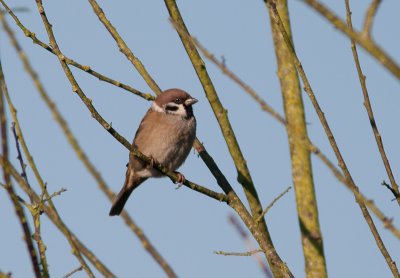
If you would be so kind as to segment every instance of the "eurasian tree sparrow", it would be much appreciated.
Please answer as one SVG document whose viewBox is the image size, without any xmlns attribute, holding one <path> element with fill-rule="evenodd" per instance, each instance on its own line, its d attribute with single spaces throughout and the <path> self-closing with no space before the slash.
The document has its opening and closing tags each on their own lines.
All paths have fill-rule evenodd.
<svg viewBox="0 0 400 278">
<path fill-rule="evenodd" d="M 178 167 L 182 165 L 189 153 L 195 138 L 196 128 L 196 120 L 193 114 L 192 105 L 198 101 L 184 91 L 179 89 L 169 89 L 157 96 L 141 122 L 134 139 L 133 144 L 138 150 L 155 161 L 162 164 L 171 171 L 175 171 Z M 119 215 L 133 190 L 150 177 L 162 177 L 161 173 L 150 165 L 137 158 L 132 152 L 129 155 L 129 162 L 127 166 L 126 178 L 122 189 L 116 197 L 109 213 L 110 216 Z M 180 174 L 181 182 L 185 178 Z"/>
</svg>

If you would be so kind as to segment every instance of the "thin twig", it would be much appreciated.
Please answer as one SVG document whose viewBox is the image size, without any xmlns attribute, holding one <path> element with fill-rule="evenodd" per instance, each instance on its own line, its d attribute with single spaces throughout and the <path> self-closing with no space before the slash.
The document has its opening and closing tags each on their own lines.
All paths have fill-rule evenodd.
<svg viewBox="0 0 400 278">
<path fill-rule="evenodd" d="M 17 160 L 20 162 L 21 172 L 22 170 L 21 175 L 25 180 L 28 185 L 29 183 L 26 171 L 26 166 L 27 166 L 23 161 L 23 160 L 19 144 L 18 139 L 18 137 L 15 130 L 15 122 L 12 122 L 12 126 L 11 129 L 14 136 L 16 146 L 17 154 Z M 33 204 L 33 200 L 30 200 L 32 204 Z"/>
<path fill-rule="evenodd" d="M 249 250 L 257 250 L 254 246 L 253 240 L 251 240 L 248 234 L 248 233 L 242 226 L 234 215 L 233 214 L 228 217 L 229 221 L 238 233 L 245 244 L 246 248 Z M 259 253 L 255 253 L 253 257 L 266 277 L 270 278 L 274 278 L 268 266 L 265 261 L 260 255 Z M 261 252 L 265 252 L 262 250 L 261 248 Z"/>
<path fill-rule="evenodd" d="M 259 222 L 274 205 L 275 203 L 287 193 L 289 192 L 292 187 L 290 186 L 287 188 L 274 199 L 264 210 L 261 214 L 259 218 L 255 221 Z"/>
<path fill-rule="evenodd" d="M 212 252 L 217 255 L 230 256 L 251 256 L 258 253 L 262 253 L 264 251 L 260 249 L 255 249 L 257 250 L 253 250 L 245 252 L 234 252 L 216 251 Z"/>
<path fill-rule="evenodd" d="M 400 277 L 400 276 L 395 263 L 392 259 L 385 246 L 363 200 L 359 197 L 359 190 L 357 186 L 354 182 L 344 160 L 331 130 L 323 112 L 320 107 L 306 75 L 304 71 L 301 63 L 296 54 L 295 50 L 285 29 L 275 5 L 273 1 L 270 0 L 266 2 L 272 8 L 274 20 L 277 25 L 294 60 L 298 72 L 303 82 L 305 88 L 304 88 L 312 103 L 316 111 L 333 150 L 337 158 L 339 166 L 342 170 L 347 181 L 351 184 L 356 200 L 369 227 L 371 232 L 373 235 L 377 245 L 392 272 L 395 277 Z"/>
<path fill-rule="evenodd" d="M 18 137 L 15 130 L 15 122 L 12 122 L 12 126 L 11 129 L 14 136 L 16 147 L 18 155 L 17 154 L 17 159 L 20 163 L 22 173 L 21 174 L 21 175 L 25 180 L 28 185 L 29 183 L 26 171 L 26 165 L 23 161 L 22 155 L 20 149 L 19 143 L 18 141 Z"/>
<path fill-rule="evenodd" d="M 63 278 L 68 278 L 72 276 L 74 274 L 82 270 L 83 268 L 84 267 L 80 266 L 78 267 L 65 275 Z"/>
<path fill-rule="evenodd" d="M 2 149 L 2 157 L 3 175 L 5 183 L 5 187 L 14 206 L 14 208 L 22 228 L 24 234 L 24 238 L 28 251 L 35 275 L 37 278 L 41 277 L 41 271 L 39 265 L 38 256 L 31 237 L 31 230 L 28 224 L 26 216 L 23 208 L 20 203 L 12 185 L 10 175 L 10 165 L 8 159 L 8 151 L 7 128 L 6 115 L 5 113 L 4 96 L 8 91 L 3 72 L 1 62 L 0 60 L 0 117 Z"/>
<path fill-rule="evenodd" d="M 385 187 L 394 195 L 395 199 L 392 200 L 396 200 L 399 201 L 400 197 L 400 194 L 398 192 L 397 193 L 395 189 L 384 181 L 382 181 L 381 185 Z"/>
<path fill-rule="evenodd" d="M 30 12 L 30 9 L 26 7 L 14 7 L 10 9 L 15 13 L 19 13 Z M 2 10 L 0 8 L 0 13 L 3 14 L 7 12 L 8 11 Z"/>
<path fill-rule="evenodd" d="M 34 222 L 34 226 L 35 230 L 34 234 L 34 238 L 37 243 L 40 259 L 40 263 L 42 267 L 42 275 L 44 278 L 49 277 L 48 267 L 46 255 L 46 247 L 42 239 L 41 232 L 41 224 L 40 220 L 41 210 L 41 205 L 42 201 L 38 204 L 34 202 L 33 198 L 29 195 L 31 203 L 30 209 Z M 17 151 L 18 155 L 17 158 L 20 163 L 22 171 L 21 175 L 24 179 L 28 186 L 30 186 L 27 175 L 26 170 L 26 164 L 24 163 L 19 143 L 19 138 L 18 138 L 15 126 L 15 121 L 12 124 L 12 130 L 14 137 Z M 46 192 L 42 192 L 41 200 L 43 200 L 43 197 Z"/>
<path fill-rule="evenodd" d="M 68 191 L 64 188 L 61 188 L 61 189 L 52 193 L 49 197 L 49 198 L 44 199 L 44 202 L 46 202 L 57 196 L 60 196 L 62 193 Z"/>
<path fill-rule="evenodd" d="M 364 105 L 366 109 L 370 123 L 380 155 L 391 184 L 391 187 L 389 187 L 397 200 L 397 201 L 400 206 L 400 196 L 399 187 L 396 182 L 388 159 L 385 151 L 381 135 L 378 128 L 374 115 L 372 108 L 366 83 L 366 78 L 361 68 L 357 49 L 355 41 L 351 38 L 351 47 L 353 56 L 359 79 L 364 99 Z M 346 18 L 348 27 L 351 30 L 353 30 L 349 1 L 345 0 L 347 16 Z"/>
<path fill-rule="evenodd" d="M 371 39 L 371 35 L 373 23 L 379 6 L 382 0 L 372 0 L 372 1 L 368 9 L 367 10 L 365 17 L 364 22 L 362 33 L 362 35 L 366 36 L 369 39 Z"/>
<path fill-rule="evenodd" d="M 400 77 L 400 67 L 396 61 L 391 57 L 379 46 L 372 40 L 368 37 L 363 35 L 363 33 L 350 30 L 347 26 L 345 22 L 320 2 L 316 0 L 301 0 L 305 3 L 312 8 L 331 23 L 332 25 L 350 38 L 353 39 L 362 47 L 376 59 L 395 76 L 399 79 Z"/>
</svg>

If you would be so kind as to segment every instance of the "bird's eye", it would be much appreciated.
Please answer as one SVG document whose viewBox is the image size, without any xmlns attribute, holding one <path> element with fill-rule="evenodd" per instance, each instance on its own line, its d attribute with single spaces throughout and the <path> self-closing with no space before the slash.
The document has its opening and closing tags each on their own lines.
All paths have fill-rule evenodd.
<svg viewBox="0 0 400 278">
<path fill-rule="evenodd" d="M 181 98 L 176 98 L 174 101 L 174 103 L 178 104 L 182 104 L 183 102 Z"/>
</svg>

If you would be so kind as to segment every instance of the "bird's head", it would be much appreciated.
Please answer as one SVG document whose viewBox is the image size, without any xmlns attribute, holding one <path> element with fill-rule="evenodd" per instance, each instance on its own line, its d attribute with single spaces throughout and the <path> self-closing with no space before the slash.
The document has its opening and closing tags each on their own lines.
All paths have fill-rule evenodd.
<svg viewBox="0 0 400 278">
<path fill-rule="evenodd" d="M 182 90 L 178 89 L 169 89 L 157 96 L 152 105 L 152 109 L 157 112 L 175 115 L 180 116 L 184 118 L 189 118 L 193 116 L 193 112 L 192 105 L 198 102 L 198 100 L 192 97 L 186 92 Z"/>
</svg>

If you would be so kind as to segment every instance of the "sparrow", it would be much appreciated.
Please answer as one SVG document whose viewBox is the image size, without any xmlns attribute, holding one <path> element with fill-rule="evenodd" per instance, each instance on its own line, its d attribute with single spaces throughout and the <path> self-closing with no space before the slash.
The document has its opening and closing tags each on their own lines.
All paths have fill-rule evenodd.
<svg viewBox="0 0 400 278">
<path fill-rule="evenodd" d="M 189 153 L 196 136 L 196 120 L 193 113 L 192 105 L 199 101 L 192 97 L 185 91 L 178 89 L 169 89 L 157 96 L 142 120 L 136 133 L 132 145 L 145 155 L 151 158 L 152 162 L 160 163 L 170 171 L 174 171 L 180 167 L 186 159 Z M 125 182 L 121 190 L 114 200 L 109 214 L 110 216 L 119 215 L 132 192 L 137 187 L 150 177 L 162 177 L 162 173 L 155 169 L 152 164 L 145 163 L 130 152 L 127 167 Z M 184 180 L 184 176 L 177 172 L 181 184 Z"/>
</svg>

